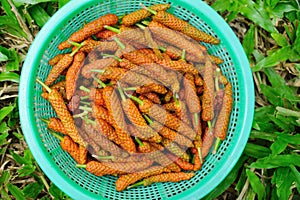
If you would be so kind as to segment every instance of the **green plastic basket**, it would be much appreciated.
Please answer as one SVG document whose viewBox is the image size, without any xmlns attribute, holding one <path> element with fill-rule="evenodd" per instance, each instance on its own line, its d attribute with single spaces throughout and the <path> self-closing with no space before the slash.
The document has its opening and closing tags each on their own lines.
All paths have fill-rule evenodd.
<svg viewBox="0 0 300 200">
<path fill-rule="evenodd" d="M 22 71 L 19 94 L 20 96 L 19 105 L 22 128 L 27 142 L 37 162 L 45 173 L 57 186 L 74 199 L 140 199 L 156 199 L 200 199 L 211 191 L 226 177 L 241 155 L 249 136 L 253 118 L 254 106 L 254 92 L 252 75 L 248 61 L 240 44 L 233 32 L 223 19 L 211 8 L 201 1 L 197 0 L 91 0 L 73 0 L 55 14 L 43 28 L 34 41 L 26 58 Z M 232 84 L 234 102 L 227 137 L 222 143 L 216 155 L 209 153 L 201 170 L 190 180 L 177 183 L 160 183 L 145 187 L 140 187 L 120 192 L 116 192 L 114 184 L 116 177 L 111 176 L 97 177 L 84 170 L 75 167 L 75 161 L 66 153 L 62 150 L 57 139 L 47 132 L 45 124 L 41 121 L 39 117 L 48 118 L 56 115 L 49 104 L 40 95 L 42 89 L 40 85 L 35 82 L 36 77 L 45 78 L 51 68 L 48 64 L 48 60 L 58 53 L 57 45 L 65 40 L 85 22 L 89 22 L 107 13 L 113 13 L 121 15 L 140 9 L 140 3 L 144 3 L 146 6 L 159 3 L 171 3 L 170 12 L 183 19 L 187 20 L 196 27 L 220 39 L 221 45 L 214 45 L 204 44 L 211 54 L 218 56 L 225 61 L 220 67 L 223 73 Z"/>
</svg>

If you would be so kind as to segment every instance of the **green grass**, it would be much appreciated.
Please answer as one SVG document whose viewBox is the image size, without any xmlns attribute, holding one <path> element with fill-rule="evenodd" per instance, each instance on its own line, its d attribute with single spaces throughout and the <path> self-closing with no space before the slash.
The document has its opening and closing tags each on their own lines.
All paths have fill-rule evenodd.
<svg viewBox="0 0 300 200">
<path fill-rule="evenodd" d="M 256 105 L 253 126 L 249 140 L 242 156 L 232 171 L 222 183 L 203 199 L 272 199 L 276 200 L 295 199 L 300 199 L 300 154 L 300 111 L 299 106 L 300 98 L 299 94 L 300 80 L 300 4 L 298 0 L 227 0 L 206 0 L 210 5 L 224 17 L 241 41 L 250 62 L 255 83 Z M 18 99 L 17 93 L 22 63 L 30 45 L 38 31 L 57 10 L 65 4 L 68 0 L 51 1 L 47 0 L 1 0 L 0 33 L 0 150 L 0 187 L 1 199 L 68 199 L 68 197 L 53 184 L 44 175 L 35 161 L 25 143 L 19 123 L 17 103 Z"/>
</svg>

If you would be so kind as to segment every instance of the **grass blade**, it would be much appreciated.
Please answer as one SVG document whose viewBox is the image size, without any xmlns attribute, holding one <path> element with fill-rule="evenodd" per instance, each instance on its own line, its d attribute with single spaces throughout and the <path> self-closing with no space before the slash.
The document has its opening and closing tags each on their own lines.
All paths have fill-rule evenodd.
<svg viewBox="0 0 300 200">
<path fill-rule="evenodd" d="M 9 183 L 8 182 L 7 187 L 10 192 L 15 198 L 17 200 L 25 200 L 25 197 L 23 192 L 16 186 Z"/>
<path fill-rule="evenodd" d="M 13 111 L 14 107 L 15 106 L 9 106 L 2 108 L 0 111 L 0 122 L 10 113 Z"/>
<path fill-rule="evenodd" d="M 299 167 L 300 165 L 300 155 L 293 154 L 291 155 L 279 155 L 271 156 L 264 158 L 258 159 L 256 162 L 252 163 L 249 167 L 251 168 L 268 169 L 274 168 L 287 166 L 294 165 Z"/>
<path fill-rule="evenodd" d="M 266 195 L 265 191 L 265 187 L 264 186 L 260 180 L 256 175 L 255 173 L 248 169 L 246 169 L 246 173 L 250 184 L 253 190 L 257 195 L 258 196 L 258 200 L 260 200 L 264 199 Z"/>
<path fill-rule="evenodd" d="M 36 23 L 40 28 L 44 26 L 44 25 L 50 18 L 50 17 L 46 11 L 39 5 L 35 5 L 28 9 L 29 12 L 31 16 L 34 20 Z"/>
<path fill-rule="evenodd" d="M 11 72 L 3 72 L 1 73 L 0 74 L 0 82 L 7 81 L 16 82 L 14 83 L 19 83 L 20 79 L 20 76 L 18 74 Z"/>
</svg>

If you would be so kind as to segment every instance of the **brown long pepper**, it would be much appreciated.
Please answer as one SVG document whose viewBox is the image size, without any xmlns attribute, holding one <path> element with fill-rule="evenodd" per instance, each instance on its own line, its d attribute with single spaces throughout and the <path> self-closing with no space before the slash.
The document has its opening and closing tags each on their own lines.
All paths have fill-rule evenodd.
<svg viewBox="0 0 300 200">
<path fill-rule="evenodd" d="M 136 127 L 132 125 L 128 125 L 128 129 L 132 135 L 141 139 L 142 140 L 151 142 L 156 143 L 160 143 L 162 141 L 162 137 L 157 133 L 155 133 L 152 135 L 148 134 L 144 134 L 144 133 L 149 130 L 147 130 L 144 132 L 143 133 L 143 128 L 139 128 L 139 129 Z"/>
<path fill-rule="evenodd" d="M 104 30 L 104 26 L 107 25 L 115 25 L 118 21 L 118 17 L 114 14 L 107 14 L 103 16 L 102 16 L 99 18 L 84 25 L 84 27 L 77 31 L 72 34 L 69 38 L 70 41 L 75 42 L 81 42 L 95 34 L 102 30 Z M 65 42 L 62 43 L 57 47 L 61 50 L 71 47 L 71 43 L 68 47 L 65 40 Z"/>
<path fill-rule="evenodd" d="M 217 119 L 216 124 L 214 129 L 215 137 L 219 138 L 222 140 L 224 140 L 226 136 L 226 134 L 228 127 L 230 116 L 230 115 L 232 108 L 233 101 L 232 94 L 232 87 L 230 83 L 228 81 L 228 83 L 225 87 L 225 92 L 221 109 L 220 113 Z"/>
<path fill-rule="evenodd" d="M 116 190 L 120 192 L 121 191 L 125 190 L 128 186 L 136 182 L 137 181 L 150 176 L 160 174 L 166 172 L 170 172 L 170 170 L 166 168 L 164 168 L 160 166 L 155 166 L 151 167 L 142 171 L 134 173 L 123 175 L 120 176 L 117 180 L 115 184 L 116 186 Z"/>
<path fill-rule="evenodd" d="M 133 185 L 130 188 L 142 185 L 145 186 L 152 185 L 150 184 L 161 182 L 179 182 L 184 180 L 188 180 L 192 178 L 195 174 L 193 173 L 178 172 L 176 173 L 164 173 L 152 176 L 147 178 L 140 182 Z"/>
<path fill-rule="evenodd" d="M 159 11 L 153 16 L 153 20 L 161 23 L 169 27 L 174 30 L 179 31 L 183 33 L 188 36 L 189 36 L 197 41 L 200 41 L 212 44 L 219 44 L 220 40 L 196 28 L 187 22 L 177 17 L 170 13 L 163 11 Z"/>
<path fill-rule="evenodd" d="M 101 31 L 95 35 L 96 37 L 102 39 L 106 40 L 111 38 L 112 37 L 116 35 L 116 33 L 110 30 L 103 30 Z"/>
<path fill-rule="evenodd" d="M 59 62 L 54 66 L 53 67 L 50 71 L 45 81 L 45 84 L 49 86 L 50 85 L 61 75 L 61 73 L 71 65 L 73 61 L 74 52 L 71 54 L 65 54 L 63 58 L 61 58 Z"/>
<path fill-rule="evenodd" d="M 162 143 L 164 146 L 166 148 L 172 153 L 177 156 L 181 158 L 185 161 L 189 161 L 190 158 L 189 155 L 184 151 L 188 149 L 186 149 L 180 147 L 174 142 L 170 140 L 166 139 L 163 139 Z"/>
<path fill-rule="evenodd" d="M 157 96 L 159 95 L 153 92 L 149 92 L 149 93 L 142 94 L 154 103 L 159 104 L 161 104 L 161 101 L 159 96 Z"/>
<path fill-rule="evenodd" d="M 205 65 L 204 72 L 203 71 L 204 88 L 202 100 L 202 119 L 205 121 L 211 121 L 214 117 L 214 109 L 213 105 L 214 99 L 214 91 L 215 85 L 213 77 L 213 67 L 212 65 L 208 60 Z"/>
<path fill-rule="evenodd" d="M 61 121 L 65 129 L 67 134 L 72 138 L 72 140 L 80 145 L 85 146 L 77 130 L 77 128 L 75 125 L 74 120 L 67 108 L 65 104 L 64 100 L 59 92 L 55 89 L 51 89 L 38 79 L 37 78 L 37 82 L 41 84 L 49 92 L 48 99 L 53 108 Z"/>
<path fill-rule="evenodd" d="M 95 120 L 95 124 L 93 126 L 94 129 L 98 131 L 104 135 L 110 140 L 114 142 L 119 145 L 121 144 L 121 142 L 112 126 L 102 119 L 98 118 Z"/>
<path fill-rule="evenodd" d="M 47 124 L 47 128 L 53 130 L 57 132 L 59 132 L 65 135 L 67 134 L 67 133 L 60 119 L 58 118 L 53 117 L 48 119 L 41 118 L 41 120 Z"/>
<path fill-rule="evenodd" d="M 204 132 L 202 145 L 201 151 L 202 153 L 202 158 L 205 158 L 208 154 L 213 144 L 215 137 L 213 132 L 209 130 L 209 128 L 207 127 Z"/>
<path fill-rule="evenodd" d="M 59 54 L 55 56 L 48 61 L 48 64 L 52 66 L 56 65 L 64 56 L 64 54 Z"/>
<path fill-rule="evenodd" d="M 92 109 L 92 116 L 95 118 L 99 118 L 104 120 L 108 123 L 112 125 L 114 120 L 110 114 L 109 116 L 108 110 L 102 106 L 98 104 L 97 106 L 97 104 L 93 104 Z"/>
<path fill-rule="evenodd" d="M 140 9 L 140 10 L 135 11 L 126 15 L 122 18 L 122 24 L 126 26 L 131 26 L 144 19 L 152 15 L 151 14 L 149 11 L 148 11 L 144 9 Z M 158 4 L 148 7 L 151 9 L 157 11 L 166 10 L 170 8 L 170 4 Z"/>
<path fill-rule="evenodd" d="M 196 55 L 202 61 L 206 60 L 205 59 L 204 50 L 199 47 L 194 43 L 190 41 L 184 36 L 175 31 L 170 29 L 163 25 L 157 22 L 153 21 L 151 21 L 148 26 L 148 27 L 154 35 L 155 37 L 156 38 L 171 45 L 176 46 L 177 48 L 186 50 L 187 53 L 190 53 Z"/>
<path fill-rule="evenodd" d="M 83 126 L 83 128 L 87 135 L 93 139 L 97 145 L 99 145 L 103 150 L 108 151 L 111 155 L 116 156 L 116 157 L 121 156 L 121 157 L 125 155 L 125 152 L 118 146 L 103 135 L 101 134 L 92 127 L 92 125 L 86 124 L 84 121 Z"/>
<path fill-rule="evenodd" d="M 193 140 L 196 134 L 187 124 L 175 117 L 171 114 L 165 111 L 162 107 L 152 103 L 150 100 L 143 98 L 143 105 L 140 104 L 139 107 L 141 111 L 147 114 L 151 117 L 157 121 L 164 122 L 164 125 L 172 129 L 182 133 L 184 135 L 189 138 Z M 150 113 L 150 109 L 151 107 L 151 111 Z"/>
<path fill-rule="evenodd" d="M 93 87 L 89 89 L 83 86 L 80 86 L 80 90 L 84 91 L 88 93 L 88 96 L 86 96 L 90 99 L 89 100 L 93 101 L 94 104 L 99 105 L 105 105 L 104 99 L 103 96 L 103 90 L 102 88 L 98 89 L 100 88 L 95 88 Z"/>
<path fill-rule="evenodd" d="M 136 93 L 141 94 L 152 92 L 154 92 L 160 94 L 165 94 L 167 93 L 167 89 L 162 85 L 160 84 L 152 83 L 147 85 L 146 85 L 138 87 L 137 89 L 136 87 Z"/>
<path fill-rule="evenodd" d="M 60 144 L 63 150 L 70 154 L 73 159 L 79 164 L 85 164 L 87 161 L 87 149 L 84 147 L 80 146 L 72 140 L 69 136 L 65 136 L 63 137 L 59 135 L 52 131 L 49 132 L 60 140 Z"/>
<path fill-rule="evenodd" d="M 113 87 L 108 86 L 103 89 L 103 97 L 109 113 L 113 118 L 113 125 L 117 132 L 118 136 L 121 141 L 121 145 L 126 151 L 131 152 L 135 152 L 136 150 L 135 145 L 132 139 L 128 133 L 127 134 L 127 129 L 124 115 L 119 98 Z"/>
<path fill-rule="evenodd" d="M 70 100 L 74 94 L 76 87 L 76 82 L 78 78 L 80 70 L 84 62 L 85 56 L 86 55 L 82 52 L 77 52 L 79 53 L 75 54 L 74 59 L 72 64 L 69 68 L 66 75 L 66 95 L 68 100 Z"/>
<path fill-rule="evenodd" d="M 196 87 L 194 81 L 194 77 L 192 74 L 186 73 L 183 80 L 185 92 L 185 97 L 187 104 L 188 107 L 190 112 L 193 113 L 198 113 L 201 111 L 201 107 L 200 100 L 197 94 Z"/>
<path fill-rule="evenodd" d="M 82 67 L 82 69 L 81 73 L 83 77 L 88 79 L 92 78 L 92 74 L 94 74 L 96 73 L 91 71 L 94 70 L 102 70 L 108 67 L 117 67 L 118 65 L 118 61 L 112 58 L 101 58 L 103 59 L 99 59 L 94 62 L 87 64 Z"/>
<path fill-rule="evenodd" d="M 168 156 L 168 158 L 175 162 L 182 170 L 187 170 L 189 171 L 194 169 L 194 165 L 190 163 L 187 161 L 185 161 L 181 158 L 175 156 L 171 154 L 166 155 Z"/>
</svg>

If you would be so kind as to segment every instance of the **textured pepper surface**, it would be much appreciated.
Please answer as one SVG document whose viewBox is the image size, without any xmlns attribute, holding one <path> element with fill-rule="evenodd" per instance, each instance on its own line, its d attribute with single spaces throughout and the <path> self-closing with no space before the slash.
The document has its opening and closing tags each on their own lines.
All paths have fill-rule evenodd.
<svg viewBox="0 0 300 200">
<path fill-rule="evenodd" d="M 74 120 L 67 108 L 62 97 L 59 92 L 55 89 L 52 89 L 50 93 L 49 94 L 48 99 L 53 108 L 61 121 L 64 127 L 66 132 L 72 139 L 72 140 L 80 145 L 85 146 L 77 130 L 77 128 L 74 122 Z"/>
<path fill-rule="evenodd" d="M 157 175 L 152 176 L 148 178 L 144 179 L 144 186 L 147 186 L 153 184 L 151 183 L 166 182 L 177 182 L 185 180 L 187 180 L 191 179 L 194 175 L 194 173 L 191 173 L 180 172 L 176 173 L 165 173 Z"/>
</svg>

